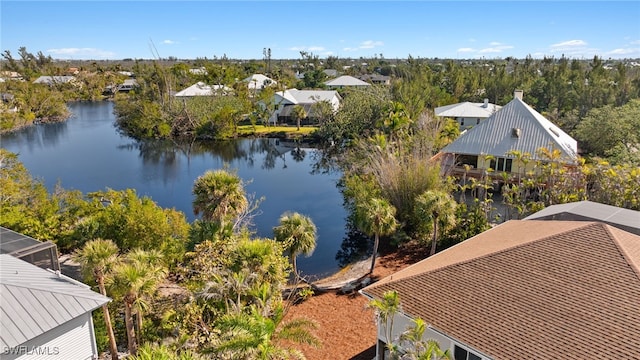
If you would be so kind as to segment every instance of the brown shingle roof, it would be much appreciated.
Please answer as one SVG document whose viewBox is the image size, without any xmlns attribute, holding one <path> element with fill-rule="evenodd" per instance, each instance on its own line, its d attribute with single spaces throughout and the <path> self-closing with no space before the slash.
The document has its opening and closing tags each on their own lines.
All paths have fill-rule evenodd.
<svg viewBox="0 0 640 360">
<path fill-rule="evenodd" d="M 365 295 L 380 297 L 388 290 L 399 291 L 404 313 L 413 318 L 419 317 L 444 333 L 496 359 L 640 359 L 640 237 L 602 223 L 588 222 L 514 220 L 505 223 L 420 262 L 362 290 Z"/>
</svg>

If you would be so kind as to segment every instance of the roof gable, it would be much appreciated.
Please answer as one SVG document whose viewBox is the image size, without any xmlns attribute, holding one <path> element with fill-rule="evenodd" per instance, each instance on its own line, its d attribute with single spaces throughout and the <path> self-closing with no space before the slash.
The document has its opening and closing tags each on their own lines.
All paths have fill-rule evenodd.
<svg viewBox="0 0 640 360">
<path fill-rule="evenodd" d="M 290 104 L 310 104 L 315 103 L 321 101 L 326 101 L 333 102 L 331 101 L 337 98 L 339 101 L 339 96 L 336 90 L 306 90 L 290 89 L 283 92 L 281 91 L 275 94 L 281 98 L 284 98 Z"/>
<path fill-rule="evenodd" d="M 91 290 L 88 286 L 56 273 L 42 269 L 7 254 L 1 254 L 0 259 L 0 329 L 0 348 L 15 347 L 77 317 L 90 312 L 108 302 L 109 298 Z"/>
<path fill-rule="evenodd" d="M 600 221 L 634 234 L 640 235 L 640 211 L 636 211 L 590 201 L 581 201 L 569 203 L 552 205 L 526 217 L 524 220 L 559 220 L 582 221 Z"/>
<path fill-rule="evenodd" d="M 248 83 L 248 88 L 251 89 L 262 89 L 266 86 L 270 86 L 275 85 L 278 83 L 276 81 L 262 74 L 254 74 L 244 79 L 243 81 Z"/>
<path fill-rule="evenodd" d="M 530 358 L 544 359 L 622 358 L 639 358 L 640 354 L 640 275 L 637 268 L 640 260 L 640 237 L 602 223 L 549 221 L 512 220 L 420 262 L 407 274 L 397 273 L 362 290 L 364 294 L 380 297 L 386 291 L 394 289 L 399 292 L 403 310 L 408 316 L 424 318 L 426 322 L 450 336 L 497 359 Z"/>
<path fill-rule="evenodd" d="M 563 160 L 569 162 L 574 162 L 577 157 L 577 141 L 556 126 L 520 99 L 514 98 L 511 102 L 482 122 L 465 132 L 450 144 L 441 150 L 441 153 L 472 154 L 476 155 L 483 154 L 497 156 L 505 156 L 511 149 L 529 153 L 534 160 L 542 160 L 538 154 L 540 148 L 555 148 L 560 150 Z M 518 129 L 517 136 L 514 136 L 514 129 Z"/>
<path fill-rule="evenodd" d="M 436 116 L 457 118 L 455 117 L 474 118 L 487 118 L 502 108 L 501 106 L 488 103 L 479 103 L 464 102 L 438 107 L 434 110 Z"/>
<path fill-rule="evenodd" d="M 210 96 L 217 92 L 224 94 L 232 89 L 226 86 L 222 85 L 208 85 L 203 82 L 199 82 L 186 88 L 173 95 L 176 97 L 181 97 L 204 96 Z"/>
<path fill-rule="evenodd" d="M 325 85 L 330 86 L 369 86 L 372 84 L 367 83 L 367 82 L 348 75 L 344 75 L 325 82 Z"/>
</svg>

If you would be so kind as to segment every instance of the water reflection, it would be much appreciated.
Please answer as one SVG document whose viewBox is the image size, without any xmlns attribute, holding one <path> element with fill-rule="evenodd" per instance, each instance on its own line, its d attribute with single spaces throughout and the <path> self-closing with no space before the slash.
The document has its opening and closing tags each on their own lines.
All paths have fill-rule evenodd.
<svg viewBox="0 0 640 360">
<path fill-rule="evenodd" d="M 59 181 L 63 188 L 78 190 L 84 193 L 102 191 L 108 188 L 116 190 L 135 189 L 138 195 L 151 197 L 159 206 L 183 211 L 190 222 L 195 219 L 192 209 L 192 187 L 196 178 L 208 170 L 226 167 L 237 171 L 239 176 L 247 182 L 246 193 L 266 198 L 260 205 L 261 215 L 254 219 L 257 237 L 273 237 L 272 228 L 278 224 L 279 217 L 286 211 L 294 211 L 311 217 L 318 229 L 318 244 L 313 256 L 298 258 L 299 270 L 305 274 L 321 276 L 335 271 L 355 254 L 359 254 L 368 241 L 356 232 L 346 222 L 346 214 L 341 193 L 337 185 L 341 173 L 324 158 L 322 152 L 298 142 L 261 138 L 199 143 L 163 141 L 137 141 L 118 133 L 114 126 L 113 103 L 73 103 L 68 106 L 74 115 L 67 122 L 34 126 L 12 134 L 3 135 L 1 146 L 19 155 L 19 159 L 34 177 L 41 179 L 51 192 Z"/>
</svg>

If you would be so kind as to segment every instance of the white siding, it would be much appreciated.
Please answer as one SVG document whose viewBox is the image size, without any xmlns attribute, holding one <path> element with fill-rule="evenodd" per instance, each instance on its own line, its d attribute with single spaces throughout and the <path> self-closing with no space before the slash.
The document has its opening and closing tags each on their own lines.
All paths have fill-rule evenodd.
<svg viewBox="0 0 640 360">
<path fill-rule="evenodd" d="M 63 324 L 12 349 L 0 349 L 0 359 L 5 360 L 81 360 L 94 359 L 97 355 L 92 319 L 90 312 Z"/>
</svg>

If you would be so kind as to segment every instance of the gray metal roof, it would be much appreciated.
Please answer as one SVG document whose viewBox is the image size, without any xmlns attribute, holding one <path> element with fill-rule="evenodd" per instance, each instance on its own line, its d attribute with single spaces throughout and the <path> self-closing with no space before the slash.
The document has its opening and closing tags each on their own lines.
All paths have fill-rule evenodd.
<svg viewBox="0 0 640 360">
<path fill-rule="evenodd" d="M 640 211 L 637 211 L 589 201 L 579 201 L 570 203 L 554 205 L 549 206 L 525 218 L 524 220 L 563 220 L 586 221 L 600 221 L 634 234 L 640 235 Z"/>
<path fill-rule="evenodd" d="M 471 118 L 487 118 L 502 108 L 501 106 L 486 102 L 480 103 L 462 102 L 464 103 L 460 103 L 437 107 L 434 111 L 436 116 L 458 118 L 458 117 Z"/>
<path fill-rule="evenodd" d="M 548 149 L 553 148 L 560 149 L 563 161 L 574 162 L 577 157 L 577 141 L 548 120 L 520 99 L 515 98 L 484 121 L 465 132 L 440 152 L 445 153 L 466 154 L 477 155 L 484 154 L 504 157 L 511 149 L 530 153 L 532 159 L 544 160 L 537 154 L 539 149 L 543 147 Z M 517 131 L 517 136 L 513 136 Z"/>
<path fill-rule="evenodd" d="M 186 88 L 174 94 L 175 97 L 182 97 L 205 96 L 210 96 L 216 94 L 226 94 L 232 90 L 224 85 L 208 85 L 203 82 L 197 82 L 197 83 Z"/>
<path fill-rule="evenodd" d="M 88 313 L 110 301 L 107 297 L 93 291 L 86 285 L 60 274 L 43 269 L 7 254 L 0 254 L 0 348 L 13 348 L 48 331 L 84 314 Z"/>
<path fill-rule="evenodd" d="M 325 85 L 330 86 L 371 86 L 371 84 L 357 78 L 348 75 L 344 75 L 339 77 L 325 82 Z"/>
<path fill-rule="evenodd" d="M 66 75 L 64 76 L 41 76 L 34 81 L 33 82 L 34 84 L 38 83 L 49 84 L 49 85 L 59 83 L 67 83 L 75 79 L 75 76 Z"/>
</svg>

